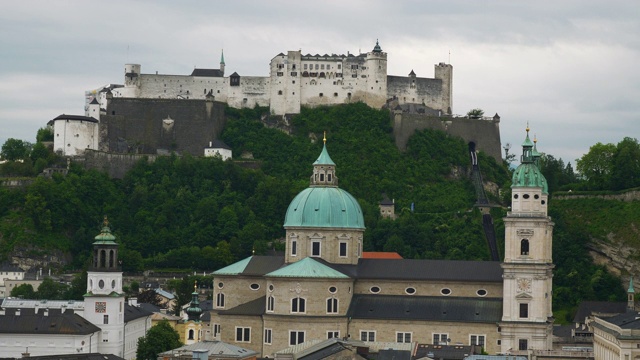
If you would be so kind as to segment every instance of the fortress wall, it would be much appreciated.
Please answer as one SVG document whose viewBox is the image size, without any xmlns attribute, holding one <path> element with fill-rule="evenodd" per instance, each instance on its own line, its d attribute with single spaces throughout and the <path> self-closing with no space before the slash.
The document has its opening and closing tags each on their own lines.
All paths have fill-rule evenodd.
<svg viewBox="0 0 640 360">
<path fill-rule="evenodd" d="M 427 106 L 434 109 L 440 110 L 445 114 L 450 104 L 443 102 L 443 83 L 441 79 L 403 77 L 397 76 L 387 76 L 388 92 L 388 98 L 395 96 L 401 104 L 410 103 L 423 103 Z"/>
<path fill-rule="evenodd" d="M 244 77 L 240 76 L 240 86 L 227 86 L 227 97 L 226 101 L 229 106 L 236 108 L 253 108 L 256 104 L 260 106 L 269 106 L 270 100 L 270 82 L 268 77 Z"/>
<path fill-rule="evenodd" d="M 86 150 L 84 156 L 84 167 L 87 169 L 93 169 L 99 171 L 105 172 L 112 178 L 122 179 L 128 170 L 129 170 L 139 161 L 146 158 L 150 162 L 154 162 L 158 155 L 126 154 L 121 154 L 109 153 L 93 150 Z"/>
<path fill-rule="evenodd" d="M 226 121 L 224 110 L 224 103 L 207 100 L 113 98 L 109 102 L 106 113 L 101 118 L 100 140 L 101 150 L 116 153 L 135 153 L 156 154 L 158 150 L 182 152 L 186 152 L 196 156 L 203 156 L 205 147 L 213 140 L 217 138 L 223 129 Z"/>
<path fill-rule="evenodd" d="M 191 99 L 203 99 L 210 90 L 216 98 L 224 96 L 228 83 L 228 78 L 218 77 L 197 77 L 185 75 L 167 75 L 141 74 L 139 77 L 139 97 L 146 98 L 175 98 L 178 96 Z"/>
<path fill-rule="evenodd" d="M 412 114 L 396 113 L 392 115 L 394 119 L 394 133 L 396 146 L 402 151 L 406 150 L 407 143 L 409 138 L 416 130 L 431 129 L 440 130 L 454 136 L 458 136 L 462 138 L 467 142 L 474 142 L 477 149 L 482 151 L 493 157 L 498 162 L 502 161 L 501 144 L 499 126 L 499 120 L 485 120 L 462 118 L 440 117 L 418 114 Z"/>
</svg>

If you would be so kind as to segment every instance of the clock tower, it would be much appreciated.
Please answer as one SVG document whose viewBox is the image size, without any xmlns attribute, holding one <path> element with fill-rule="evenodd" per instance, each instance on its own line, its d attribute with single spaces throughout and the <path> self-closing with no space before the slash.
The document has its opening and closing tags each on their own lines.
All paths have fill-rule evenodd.
<svg viewBox="0 0 640 360">
<path fill-rule="evenodd" d="M 522 147 L 521 163 L 515 171 L 512 180 L 512 202 L 511 210 L 504 219 L 505 229 L 505 256 L 503 264 L 503 315 L 500 323 L 501 339 L 501 352 L 505 354 L 529 350 L 551 350 L 553 321 L 552 305 L 552 271 L 554 267 L 552 260 L 552 233 L 554 225 L 547 213 L 548 199 L 548 184 L 537 166 L 540 155 L 537 151 L 535 141 L 531 142 L 527 129 L 527 135 Z"/>
<path fill-rule="evenodd" d="M 98 352 L 105 354 L 113 354 L 123 357 L 124 331 L 124 294 L 122 290 L 122 273 L 118 257 L 118 245 L 115 241 L 115 237 L 111 233 L 106 215 L 100 235 L 96 236 L 93 245 L 93 262 L 87 274 L 87 292 L 84 296 L 85 307 L 84 316 L 88 321 L 102 329 L 98 343 Z"/>
</svg>

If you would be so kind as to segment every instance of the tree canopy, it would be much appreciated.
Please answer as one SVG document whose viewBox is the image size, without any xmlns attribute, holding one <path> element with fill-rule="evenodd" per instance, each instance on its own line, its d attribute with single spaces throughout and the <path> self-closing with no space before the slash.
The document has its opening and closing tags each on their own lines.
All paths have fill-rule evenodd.
<svg viewBox="0 0 640 360">
<path fill-rule="evenodd" d="M 146 336 L 142 337 L 138 339 L 136 358 L 139 360 L 156 360 L 159 353 L 177 348 L 183 345 L 180 340 L 180 337 L 176 330 L 171 327 L 167 320 L 162 320 L 148 330 Z"/>
</svg>

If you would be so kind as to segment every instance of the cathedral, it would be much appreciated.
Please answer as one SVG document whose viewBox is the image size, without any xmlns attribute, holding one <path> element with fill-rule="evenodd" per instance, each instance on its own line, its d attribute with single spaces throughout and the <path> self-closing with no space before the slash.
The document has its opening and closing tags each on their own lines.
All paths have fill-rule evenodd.
<svg viewBox="0 0 640 360">
<path fill-rule="evenodd" d="M 214 301 L 211 322 L 213 338 L 254 350 L 266 357 L 272 357 L 276 351 L 314 339 L 340 338 L 370 342 L 480 345 L 490 354 L 524 354 L 528 350 L 552 350 L 552 221 L 547 214 L 548 186 L 537 165 L 540 156 L 529 136 L 527 128 L 520 164 L 513 174 L 511 208 L 505 219 L 505 245 L 503 262 L 363 258 L 362 253 L 365 226 L 361 207 L 353 196 L 338 186 L 337 166 L 330 157 L 326 143 L 313 166 L 309 187 L 298 194 L 289 204 L 284 222 L 286 233 L 286 248 L 284 256 L 251 256 L 214 272 Z"/>
</svg>

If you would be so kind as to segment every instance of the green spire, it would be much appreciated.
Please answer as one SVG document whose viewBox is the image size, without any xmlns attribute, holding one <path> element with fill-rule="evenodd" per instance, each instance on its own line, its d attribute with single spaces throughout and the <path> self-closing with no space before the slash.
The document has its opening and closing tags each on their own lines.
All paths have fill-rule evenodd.
<svg viewBox="0 0 640 360">
<path fill-rule="evenodd" d="M 382 50 L 379 44 L 378 39 L 376 41 L 376 45 L 374 47 L 373 52 L 380 53 L 378 52 L 382 52 Z"/>
<path fill-rule="evenodd" d="M 197 280 L 194 284 L 194 291 L 192 294 L 192 300 L 190 305 L 186 310 L 187 315 L 189 320 L 198 321 L 199 321 L 201 315 L 203 311 L 199 306 L 199 302 L 197 288 Z"/>
<path fill-rule="evenodd" d="M 324 141 L 323 149 L 320 155 L 317 160 L 312 164 L 316 165 L 335 165 L 335 164 L 328 154 L 326 147 L 326 131 L 324 134 L 323 143 Z"/>
<path fill-rule="evenodd" d="M 225 64 L 224 57 L 224 53 L 222 48 L 221 54 L 221 58 L 220 62 L 221 64 Z"/>
<path fill-rule="evenodd" d="M 635 291 L 633 285 L 633 277 L 631 277 L 629 283 L 629 287 L 627 291 L 629 293 L 635 293 Z"/>
</svg>

